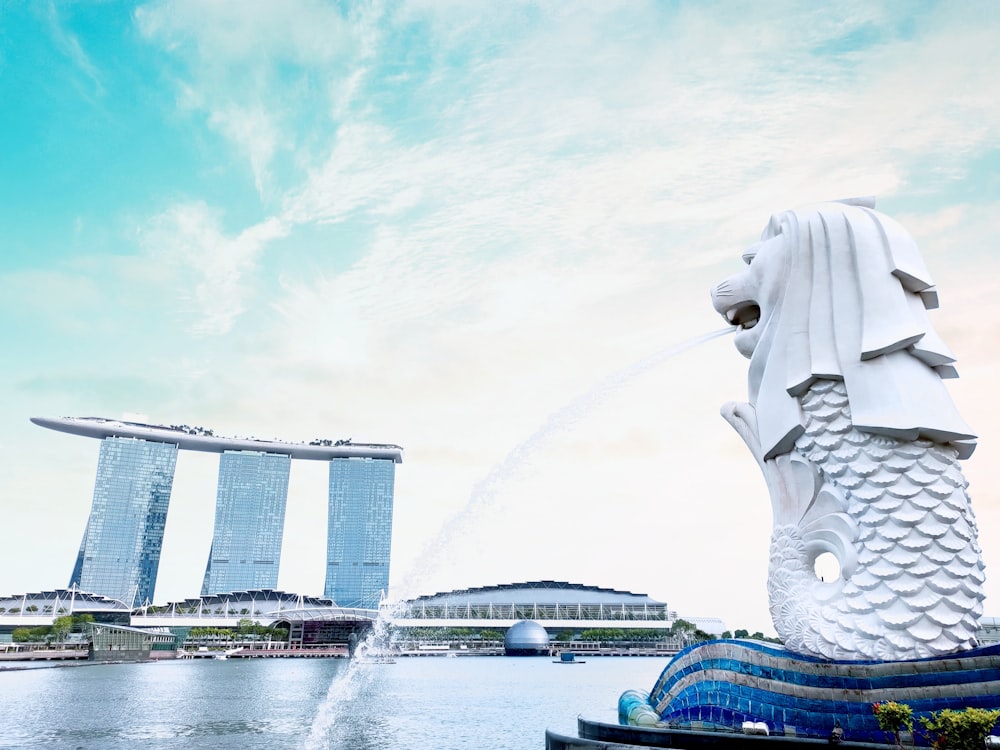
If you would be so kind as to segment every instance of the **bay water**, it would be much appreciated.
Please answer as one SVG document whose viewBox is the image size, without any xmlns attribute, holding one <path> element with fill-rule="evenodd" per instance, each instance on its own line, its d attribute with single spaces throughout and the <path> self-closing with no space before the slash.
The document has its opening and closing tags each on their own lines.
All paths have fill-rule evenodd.
<svg viewBox="0 0 1000 750">
<path fill-rule="evenodd" d="M 650 689 L 667 661 L 656 657 L 589 657 L 583 664 L 555 665 L 549 657 L 432 657 L 399 658 L 393 663 L 351 663 L 343 659 L 285 659 L 169 660 L 155 663 L 70 666 L 0 672 L 0 748 L 41 748 L 106 750 L 206 748 L 224 750 L 291 748 L 303 750 L 464 750 L 542 750 L 546 729 L 575 735 L 577 715 L 614 723 L 618 696 L 628 688 Z"/>
</svg>

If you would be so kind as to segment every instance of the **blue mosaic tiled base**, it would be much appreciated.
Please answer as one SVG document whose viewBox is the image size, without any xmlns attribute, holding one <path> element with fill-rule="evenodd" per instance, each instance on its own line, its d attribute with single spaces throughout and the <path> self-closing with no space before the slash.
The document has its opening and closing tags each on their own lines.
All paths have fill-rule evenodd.
<svg viewBox="0 0 1000 750">
<path fill-rule="evenodd" d="M 673 657 L 649 694 L 628 690 L 619 701 L 620 724 L 650 724 L 654 721 L 677 727 L 702 727 L 739 728 L 744 721 L 766 722 L 771 734 L 790 734 L 827 739 L 836 721 L 840 722 L 846 740 L 884 743 L 888 735 L 877 727 L 871 704 L 891 700 L 908 704 L 918 717 L 944 708 L 960 709 L 970 707 L 1000 710 L 1000 644 L 944 656 L 897 662 L 867 661 L 829 661 L 794 654 L 772 644 L 742 640 L 717 640 L 690 646 Z M 917 731 L 916 744 L 927 744 L 926 738 Z"/>
</svg>

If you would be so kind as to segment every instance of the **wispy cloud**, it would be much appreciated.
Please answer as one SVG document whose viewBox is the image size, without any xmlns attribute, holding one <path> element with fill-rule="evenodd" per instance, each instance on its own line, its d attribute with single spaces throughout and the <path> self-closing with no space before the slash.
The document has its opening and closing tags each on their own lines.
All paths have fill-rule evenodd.
<svg viewBox="0 0 1000 750">
<path fill-rule="evenodd" d="M 90 80 L 95 95 L 100 96 L 104 94 L 104 88 L 99 71 L 85 51 L 76 35 L 67 30 L 59 15 L 58 10 L 54 1 L 50 0 L 45 7 L 45 15 L 52 38 L 58 49 Z"/>
<path fill-rule="evenodd" d="M 296 119 L 326 111 L 329 79 L 351 54 L 355 44 L 346 22 L 336 6 L 316 0 L 301 0 L 278 4 L 261 1 L 202 3 L 191 0 L 162 0 L 139 7 L 134 14 L 139 31 L 147 39 L 158 44 L 182 67 L 175 73 L 183 94 L 178 100 L 180 104 L 205 113 L 209 125 L 231 141 L 249 158 L 258 192 L 265 200 L 271 192 L 271 165 L 277 153 L 282 151 L 294 155 L 309 145 L 300 142 Z"/>
<path fill-rule="evenodd" d="M 288 227 L 279 219 L 271 218 L 245 229 L 234 235 L 227 235 L 221 226 L 220 216 L 201 202 L 176 206 L 153 218 L 140 237 L 140 242 L 150 261 L 160 270 L 190 317 L 195 320 L 191 330 L 197 335 L 218 335 L 228 331 L 238 315 L 244 311 L 252 281 L 252 274 L 261 253 L 268 242 L 287 234 Z"/>
<path fill-rule="evenodd" d="M 893 194 L 915 177 L 916 161 L 935 160 L 938 173 L 955 175 L 1000 119 L 1000 108 L 975 86 L 968 92 L 948 90 L 951 81 L 968 79 L 995 88 L 981 70 L 990 50 L 988 33 L 963 40 L 968 58 L 943 54 L 957 40 L 947 23 L 915 40 L 900 39 L 891 14 L 859 4 L 838 15 L 795 8 L 759 12 L 746 7 L 739 34 L 732 34 L 734 19 L 706 5 L 673 10 L 656 5 L 546 6 L 509 5 L 497 10 L 409 3 L 385 12 L 363 4 L 346 13 L 316 3 L 302 2 L 278 12 L 268 4 L 251 4 L 232 27 L 209 22 L 200 3 L 161 1 L 136 11 L 140 30 L 186 66 L 184 99 L 208 114 L 208 123 L 246 153 L 261 195 L 279 156 L 297 176 L 270 194 L 281 221 L 289 226 L 333 223 L 365 227 L 360 263 L 399 306 L 424 287 L 392 281 L 438 275 L 468 279 L 493 258 L 516 257 L 528 267 L 613 252 L 630 264 L 708 264 L 724 256 L 738 228 L 731 217 L 789 205 L 789 192 L 800 202 L 858 193 Z M 928 78 L 911 63 L 920 54 L 949 61 Z M 294 98 L 304 92 L 320 104 L 306 110 Z M 692 252 L 688 232 L 698 226 L 698 252 Z M 915 86 L 929 87 L 929 97 L 908 96 Z M 289 65 L 299 72 L 288 78 L 275 72 Z M 230 16 L 224 3 L 206 12 Z M 977 126 L 965 127 L 972 107 Z"/>
</svg>

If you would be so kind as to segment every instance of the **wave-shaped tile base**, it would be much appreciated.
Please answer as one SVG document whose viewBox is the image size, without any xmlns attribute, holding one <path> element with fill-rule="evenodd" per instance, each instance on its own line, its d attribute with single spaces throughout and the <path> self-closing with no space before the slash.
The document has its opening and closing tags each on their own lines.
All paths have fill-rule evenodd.
<svg viewBox="0 0 1000 750">
<path fill-rule="evenodd" d="M 906 661 L 831 661 L 794 654 L 772 644 L 743 640 L 719 640 L 696 644 L 678 653 L 668 664 L 649 694 L 630 689 L 619 699 L 619 721 L 623 725 L 702 729 L 737 729 L 747 721 L 766 723 L 770 734 L 827 739 L 838 721 L 846 739 L 862 742 L 886 742 L 887 734 L 878 727 L 871 707 L 875 702 L 892 701 L 907 703 L 917 716 L 948 708 L 959 710 L 968 707 L 1000 710 L 1000 644 L 947 655 Z M 927 744 L 927 739 L 917 732 L 916 744 Z"/>
</svg>

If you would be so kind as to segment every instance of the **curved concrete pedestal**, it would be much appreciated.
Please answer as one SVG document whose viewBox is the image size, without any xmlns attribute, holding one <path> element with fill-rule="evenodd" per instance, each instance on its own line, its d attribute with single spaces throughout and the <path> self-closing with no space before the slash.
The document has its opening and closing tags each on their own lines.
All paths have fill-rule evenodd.
<svg viewBox="0 0 1000 750">
<path fill-rule="evenodd" d="M 627 726 L 597 722 L 579 718 L 578 723 L 578 737 L 570 737 L 550 731 L 546 732 L 546 750 L 639 750 L 643 748 L 685 748 L 695 750 L 701 748 L 717 748 L 738 750 L 813 750 L 822 746 L 829 746 L 828 740 L 798 737 L 745 735 L 740 733 L 718 731 L 714 732 Z M 876 744 L 845 741 L 838 745 L 846 750 L 885 750 L 885 743 Z"/>
</svg>

